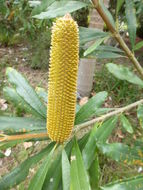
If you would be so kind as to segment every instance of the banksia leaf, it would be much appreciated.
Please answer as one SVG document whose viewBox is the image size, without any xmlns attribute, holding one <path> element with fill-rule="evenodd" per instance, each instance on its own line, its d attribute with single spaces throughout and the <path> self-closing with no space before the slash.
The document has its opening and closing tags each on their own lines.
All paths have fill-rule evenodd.
<svg viewBox="0 0 143 190">
<path fill-rule="evenodd" d="M 52 31 L 52 39 L 51 43 L 50 62 L 49 77 L 48 90 L 48 102 L 47 121 L 48 136 L 54 141 L 61 143 L 68 139 L 72 130 L 74 123 L 76 103 L 76 97 L 77 75 L 79 55 L 79 45 L 78 28 L 77 23 L 73 20 L 69 14 L 68 14 L 61 18 L 57 19 L 53 26 Z"/>
</svg>

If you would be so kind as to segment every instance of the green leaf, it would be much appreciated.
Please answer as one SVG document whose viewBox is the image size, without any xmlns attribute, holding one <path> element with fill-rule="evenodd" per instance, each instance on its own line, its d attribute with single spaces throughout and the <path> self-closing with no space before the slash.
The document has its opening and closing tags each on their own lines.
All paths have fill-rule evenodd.
<svg viewBox="0 0 143 190">
<path fill-rule="evenodd" d="M 41 19 L 47 19 L 59 17 L 65 15 L 66 13 L 70 13 L 80 9 L 87 6 L 87 4 L 79 1 L 66 1 L 62 0 L 64 1 L 55 1 L 52 5 L 47 8 L 47 11 L 43 12 L 42 12 L 38 15 L 33 16 L 34 18 Z"/>
<path fill-rule="evenodd" d="M 108 144 L 104 143 L 106 144 L 97 144 L 98 148 L 100 149 L 102 153 L 114 160 L 118 162 L 123 162 L 125 164 L 138 165 L 142 165 L 143 163 L 143 152 L 140 148 L 136 147 L 130 147 L 121 143 L 116 143 Z"/>
<path fill-rule="evenodd" d="M 1 116 L 0 119 L 0 130 L 7 134 L 20 133 L 30 132 L 34 132 L 38 131 L 38 132 L 42 131 L 40 132 L 46 131 L 46 121 L 36 119 L 32 118 L 13 117 L 11 117 Z"/>
<path fill-rule="evenodd" d="M 141 127 L 143 128 L 143 105 L 139 105 L 137 111 L 137 116 L 140 122 Z"/>
<path fill-rule="evenodd" d="M 35 0 L 31 1 L 28 2 L 30 7 L 32 7 L 32 8 L 37 6 L 41 4 L 42 3 L 38 0 L 35 1 Z"/>
<path fill-rule="evenodd" d="M 127 132 L 132 134 L 133 133 L 133 129 L 130 122 L 129 121 L 123 114 L 121 114 L 120 119 L 122 124 L 124 128 Z"/>
<path fill-rule="evenodd" d="M 109 20 L 113 27 L 115 27 L 115 23 L 113 18 L 111 14 L 105 6 L 103 0 L 100 0 L 99 2 L 101 7 L 102 7 L 103 10 Z"/>
<path fill-rule="evenodd" d="M 0 3 L 0 11 L 3 15 L 6 14 L 7 10 L 7 8 L 5 0 L 1 0 Z"/>
<path fill-rule="evenodd" d="M 143 41 L 142 41 L 138 43 L 137 43 L 134 48 L 134 52 L 135 51 L 143 47 Z"/>
<path fill-rule="evenodd" d="M 89 169 L 90 180 L 91 188 L 94 190 L 99 189 L 99 185 L 100 175 L 100 170 L 99 161 L 97 153 L 96 153 L 95 157 Z"/>
<path fill-rule="evenodd" d="M 143 79 L 142 81 L 139 77 L 129 70 L 130 69 L 124 66 L 118 65 L 111 63 L 107 63 L 109 64 L 106 64 L 108 71 L 111 73 L 117 78 L 121 80 L 125 80 L 131 83 L 136 84 L 142 87 L 143 87 Z"/>
<path fill-rule="evenodd" d="M 116 15 L 118 15 L 118 13 L 120 10 L 122 6 L 125 1 L 126 0 L 117 0 L 116 7 Z"/>
<path fill-rule="evenodd" d="M 100 116 L 104 114 L 110 112 L 108 111 L 112 111 L 115 109 L 113 108 L 98 108 L 95 113 L 96 116 Z M 82 106 L 81 106 L 77 104 L 76 107 L 76 114 L 77 114 Z"/>
<path fill-rule="evenodd" d="M 95 51 L 89 55 L 87 56 L 90 58 L 106 59 L 113 59 L 122 57 L 126 57 L 118 53 L 116 53 L 109 51 L 104 51 L 106 52 L 102 51 L 97 51 L 99 50 Z"/>
<path fill-rule="evenodd" d="M 100 125 L 99 126 L 96 131 L 94 138 L 96 142 L 98 142 L 103 143 L 107 141 L 111 134 L 113 130 L 116 126 L 118 118 L 117 116 L 113 117 L 112 117 L 104 122 Z"/>
<path fill-rule="evenodd" d="M 44 156 L 48 156 L 49 152 L 50 152 L 54 145 L 54 143 L 52 143 L 50 144 L 40 152 L 37 154 L 27 159 L 23 162 L 17 167 L 13 169 L 10 173 L 6 174 L 3 178 L 0 179 L 0 189 L 5 190 L 9 189 L 13 187 L 21 182 L 25 180 L 29 172 L 29 169 L 33 167 L 33 165 L 40 161 Z"/>
<path fill-rule="evenodd" d="M 5 156 L 0 150 L 0 158 L 6 157 Z"/>
<path fill-rule="evenodd" d="M 82 107 L 78 104 L 76 104 L 76 114 L 80 109 Z"/>
<path fill-rule="evenodd" d="M 97 39 L 95 43 L 90 46 L 84 53 L 84 56 L 86 56 L 91 53 L 96 49 L 97 49 L 97 47 L 107 38 L 99 38 L 101 39 Z"/>
<path fill-rule="evenodd" d="M 134 144 L 136 147 L 142 148 L 143 146 L 143 139 L 137 139 Z"/>
<path fill-rule="evenodd" d="M 59 190 L 59 186 L 62 181 L 62 174 L 61 159 L 61 154 L 58 154 L 58 156 L 56 156 L 52 164 L 47 173 L 43 186 L 42 190 Z"/>
<path fill-rule="evenodd" d="M 84 167 L 84 165 L 81 154 L 80 150 L 76 141 L 75 142 L 72 150 L 71 161 L 71 181 L 70 190 L 91 190 L 88 177 L 87 173 Z"/>
<path fill-rule="evenodd" d="M 47 101 L 48 94 L 45 89 L 40 87 L 36 87 L 36 89 L 35 90 L 39 97 L 40 98 L 46 103 L 47 103 L 48 99 Z"/>
<path fill-rule="evenodd" d="M 137 25 L 136 16 L 134 4 L 133 0 L 125 0 L 126 4 L 125 12 L 126 14 L 127 23 L 129 35 L 130 40 L 132 47 L 133 50 L 134 48 L 134 47 L 136 36 L 136 29 Z"/>
<path fill-rule="evenodd" d="M 21 96 L 19 96 L 15 89 L 14 89 L 10 87 L 4 87 L 3 90 L 5 99 L 10 102 L 16 107 L 19 108 L 24 111 L 28 113 L 32 113 L 32 115 L 39 116 L 39 113 L 36 112 L 38 111 L 36 111 L 28 104 L 24 100 Z"/>
<path fill-rule="evenodd" d="M 56 1 L 54 0 L 42 0 L 41 4 L 40 5 L 35 7 L 32 11 L 32 16 L 38 14 L 39 14 L 43 11 L 44 11 L 54 2 Z"/>
<path fill-rule="evenodd" d="M 103 190 L 142 190 L 143 188 L 143 176 L 141 175 L 142 176 L 138 176 L 131 178 L 129 178 L 122 180 L 117 181 L 113 183 L 108 184 L 105 186 L 100 188 Z"/>
<path fill-rule="evenodd" d="M 117 121 L 117 117 L 112 117 L 114 118 L 111 118 L 103 123 L 102 125 L 97 128 L 97 126 L 100 124 L 96 124 L 94 128 L 92 130 L 89 138 L 87 143 L 82 152 L 84 163 L 84 164 L 87 170 L 88 169 L 89 169 L 91 165 L 91 164 L 93 161 L 97 145 L 96 147 L 96 143 L 98 142 L 102 142 L 102 143 L 106 142 L 109 137 L 111 134 L 116 125 Z"/>
<path fill-rule="evenodd" d="M 62 178 L 63 186 L 63 190 L 69 190 L 70 188 L 70 164 L 66 153 L 64 149 L 62 152 Z"/>
<path fill-rule="evenodd" d="M 88 141 L 85 146 L 82 152 L 83 159 L 84 163 L 86 169 L 89 169 L 95 157 L 96 145 L 95 139 L 94 139 L 96 132 L 97 128 L 99 124 L 98 123 L 96 124 L 95 125 L 90 134 Z"/>
<path fill-rule="evenodd" d="M 9 101 L 15 105 L 13 106 L 20 107 L 21 109 L 21 106 L 22 106 L 23 106 L 22 108 L 25 109 L 24 108 L 23 103 L 24 105 L 25 103 L 24 99 L 23 99 L 17 94 L 16 90 L 10 87 L 5 87 L 3 88 L 4 96 L 5 97 L 7 101 Z M 21 104 L 22 104 L 22 105 L 19 105 Z"/>
<path fill-rule="evenodd" d="M 82 138 L 78 140 L 78 144 L 81 151 L 83 150 L 89 138 L 90 134 L 90 132 L 89 132 L 85 134 Z"/>
<path fill-rule="evenodd" d="M 6 71 L 7 76 L 10 83 L 15 87 L 16 91 L 18 94 L 18 95 L 22 97 L 26 103 L 30 105 L 39 115 L 39 117 L 44 118 L 46 118 L 46 105 L 45 107 L 43 103 L 42 103 L 40 99 L 34 90 L 29 84 L 27 80 L 19 73 L 14 69 L 9 67 L 8 67 Z"/>
<path fill-rule="evenodd" d="M 61 154 L 59 154 L 55 157 L 55 161 L 54 159 L 53 163 L 49 169 L 47 173 L 47 174 L 42 190 L 59 190 L 61 186 L 61 190 L 63 190 L 62 183 L 62 171 L 61 158 Z M 72 140 L 66 145 L 65 150 L 67 155 L 69 156 L 70 152 L 71 154 L 71 149 L 73 145 L 73 140 Z"/>
<path fill-rule="evenodd" d="M 48 136 L 48 134 L 46 138 L 46 136 L 44 137 L 34 138 L 34 137 L 30 139 L 31 138 L 25 139 L 21 139 L 13 140 L 6 142 L 0 142 L 0 150 L 6 150 L 7 148 L 16 146 L 18 144 L 25 142 L 30 142 L 28 141 L 33 142 L 40 141 L 49 140 Z M 29 134 L 31 134 L 30 132 Z M 40 134 L 39 132 L 38 134 Z"/>
<path fill-rule="evenodd" d="M 48 134 L 46 138 L 46 136 L 44 137 L 34 138 L 34 137 L 30 139 L 31 138 L 25 139 L 11 140 L 12 141 L 4 142 L 0 142 L 0 150 L 6 150 L 7 148 L 16 146 L 18 144 L 25 142 L 33 142 L 40 141 L 49 140 L 48 136 Z"/>
<path fill-rule="evenodd" d="M 113 108 L 98 108 L 96 112 L 95 113 L 96 116 L 100 116 L 104 114 L 110 112 L 108 111 L 113 111 L 115 109 Z"/>
<path fill-rule="evenodd" d="M 14 147 L 15 145 L 19 143 L 19 141 L 17 139 L 16 141 L 2 142 L 0 142 L 0 150 L 5 150 L 10 147 Z M 23 141 L 22 140 L 22 142 L 23 142 Z"/>
<path fill-rule="evenodd" d="M 94 116 L 98 108 L 103 104 L 107 97 L 107 92 L 103 91 L 104 92 L 100 92 L 98 93 L 94 96 L 84 105 L 83 105 L 77 113 L 76 115 L 75 122 L 76 125 L 83 122 L 88 119 Z"/>
<path fill-rule="evenodd" d="M 52 158 L 54 153 L 55 147 L 54 147 L 47 157 L 43 162 L 39 169 L 36 173 L 35 175 L 30 182 L 30 186 L 29 184 L 28 190 L 41 190 L 45 179 L 46 177 L 47 172 L 52 162 Z"/>
<path fill-rule="evenodd" d="M 97 29 L 87 28 L 83 27 L 79 27 L 79 31 L 80 45 L 84 44 L 91 41 L 96 40 L 100 38 L 103 38 L 109 36 L 109 33 L 106 33 L 101 30 Z"/>
<path fill-rule="evenodd" d="M 107 51 L 108 53 L 111 52 L 123 53 L 124 51 L 119 48 L 108 45 L 101 45 L 99 46 L 98 46 L 96 50 L 99 51 L 103 51 L 103 52 Z"/>
</svg>

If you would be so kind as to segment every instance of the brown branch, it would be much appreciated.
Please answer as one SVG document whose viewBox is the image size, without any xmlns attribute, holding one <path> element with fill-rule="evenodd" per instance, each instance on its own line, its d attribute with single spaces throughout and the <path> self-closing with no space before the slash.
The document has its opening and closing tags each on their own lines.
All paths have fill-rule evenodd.
<svg viewBox="0 0 143 190">
<path fill-rule="evenodd" d="M 48 137 L 48 134 L 47 133 L 43 133 L 35 134 L 37 133 L 33 134 L 29 134 L 15 135 L 8 135 L 0 134 L 0 136 L 3 136 L 0 138 L 0 142 L 4 142 L 18 140 L 23 140 L 37 138 L 41 138 Z"/>
<path fill-rule="evenodd" d="M 94 6 L 97 11 L 102 18 L 105 23 L 106 24 L 108 28 L 111 32 L 119 44 L 126 54 L 133 64 L 136 69 L 140 75 L 143 80 L 143 69 L 142 67 L 134 55 L 128 47 L 124 41 L 121 36 L 111 23 L 101 6 L 99 0 L 92 0 Z"/>
<path fill-rule="evenodd" d="M 92 128 L 94 123 L 103 121 L 115 115 L 117 115 L 124 112 L 129 110 L 141 104 L 143 104 L 143 99 L 140 100 L 127 106 L 121 108 L 117 108 L 117 109 L 113 111 L 101 116 L 86 122 L 75 126 L 72 132 L 71 138 L 77 133 L 81 130 L 86 129 L 84 128 L 88 127 L 88 131 Z M 41 133 L 37 134 L 29 134 L 17 135 L 13 135 L 9 136 L 4 134 L 0 134 L 0 136 L 3 136 L 1 137 L 0 138 L 0 142 L 5 142 L 17 140 L 22 140 L 26 139 L 25 140 L 37 138 L 43 138 L 48 137 L 48 134 L 46 133 Z"/>
<path fill-rule="evenodd" d="M 82 124 L 75 126 L 75 128 L 73 130 L 73 134 L 74 134 L 83 129 L 87 127 L 88 126 L 89 126 L 91 127 L 87 129 L 89 129 L 93 127 L 92 125 L 97 122 L 99 122 L 103 121 L 108 118 L 113 117 L 111 116 L 117 115 L 124 112 L 129 110 L 141 104 L 143 104 L 143 99 L 140 100 L 129 105 L 122 108 L 118 108 L 117 110 L 113 111 L 101 116 L 86 122 L 85 122 Z"/>
</svg>

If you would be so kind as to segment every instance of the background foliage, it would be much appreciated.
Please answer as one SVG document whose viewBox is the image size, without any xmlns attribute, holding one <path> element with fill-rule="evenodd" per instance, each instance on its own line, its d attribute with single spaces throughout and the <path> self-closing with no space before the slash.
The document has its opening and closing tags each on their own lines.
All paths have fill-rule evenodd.
<svg viewBox="0 0 143 190">
<path fill-rule="evenodd" d="M 101 59 L 105 59 L 106 64 L 100 70 L 96 70 L 95 83 L 93 92 L 90 99 L 85 103 L 77 102 L 75 126 L 70 140 L 61 145 L 57 145 L 49 140 L 46 134 L 46 120 L 47 98 L 46 88 L 34 88 L 28 81 L 24 75 L 11 67 L 6 68 L 6 83 L 4 83 L 3 94 L 6 100 L 16 112 L 7 110 L 0 111 L 0 157 L 5 159 L 5 150 L 26 142 L 30 142 L 35 143 L 41 141 L 46 143 L 37 152 L 33 150 L 31 154 L 26 156 L 17 166 L 13 167 L 11 171 L 0 178 L 0 189 L 20 188 L 17 184 L 21 184 L 24 180 L 29 179 L 31 168 L 35 169 L 29 181 L 26 185 L 27 190 L 37 189 L 60 190 L 76 189 L 80 190 L 95 189 L 111 190 L 120 189 L 143 190 L 142 180 L 143 152 L 142 148 L 143 142 L 142 136 L 143 124 L 143 104 L 137 104 L 137 109 L 132 109 L 130 115 L 128 111 L 124 113 L 121 112 L 105 120 L 101 120 L 92 125 L 92 130 L 84 129 L 76 133 L 79 126 L 93 119 L 116 110 L 119 105 L 127 105 L 127 103 L 132 103 L 142 96 L 143 81 L 129 64 L 123 64 L 119 61 L 127 56 L 125 54 L 117 44 L 113 45 L 106 42 L 112 37 L 111 32 L 106 29 L 103 31 L 96 29 L 87 28 L 89 20 L 89 10 L 92 6 L 89 1 L 65 1 L 45 0 L 41 2 L 24 0 L 20 1 L 11 0 L 7 1 L 0 0 L 0 20 L 2 21 L 0 27 L 0 43 L 6 46 L 22 43 L 26 43 L 32 56 L 29 60 L 32 67 L 38 69 L 43 66 L 47 69 L 48 65 L 51 31 L 52 23 L 57 16 L 61 16 L 68 12 L 72 12 L 73 17 L 79 22 L 80 50 L 80 57 Z M 143 42 L 136 43 L 136 32 L 138 36 L 142 26 L 142 5 L 140 0 L 130 1 L 126 0 L 124 1 L 111 1 L 110 6 L 111 13 L 105 8 L 103 2 L 101 5 L 112 24 L 120 33 L 128 31 L 132 51 L 136 51 L 143 47 Z M 95 41 L 91 46 L 87 47 L 85 43 Z M 26 138 L 21 140 L 21 135 Z M 113 108 L 114 104 L 117 107 Z"/>
</svg>

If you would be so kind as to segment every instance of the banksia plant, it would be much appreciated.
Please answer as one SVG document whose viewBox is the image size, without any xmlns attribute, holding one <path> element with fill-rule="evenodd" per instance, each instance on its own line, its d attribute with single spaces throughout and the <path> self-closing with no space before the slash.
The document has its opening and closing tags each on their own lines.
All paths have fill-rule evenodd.
<svg viewBox="0 0 143 190">
<path fill-rule="evenodd" d="M 78 27 L 76 22 L 72 18 L 68 13 L 62 18 L 57 19 L 53 26 L 52 31 L 51 49 L 50 54 L 50 67 L 49 72 L 48 95 L 48 99 L 47 122 L 47 126 L 48 134 L 52 141 L 57 141 L 55 142 L 61 143 L 67 140 L 71 133 L 74 123 L 75 116 L 76 100 L 77 75 L 79 56 L 79 46 Z"/>
</svg>

